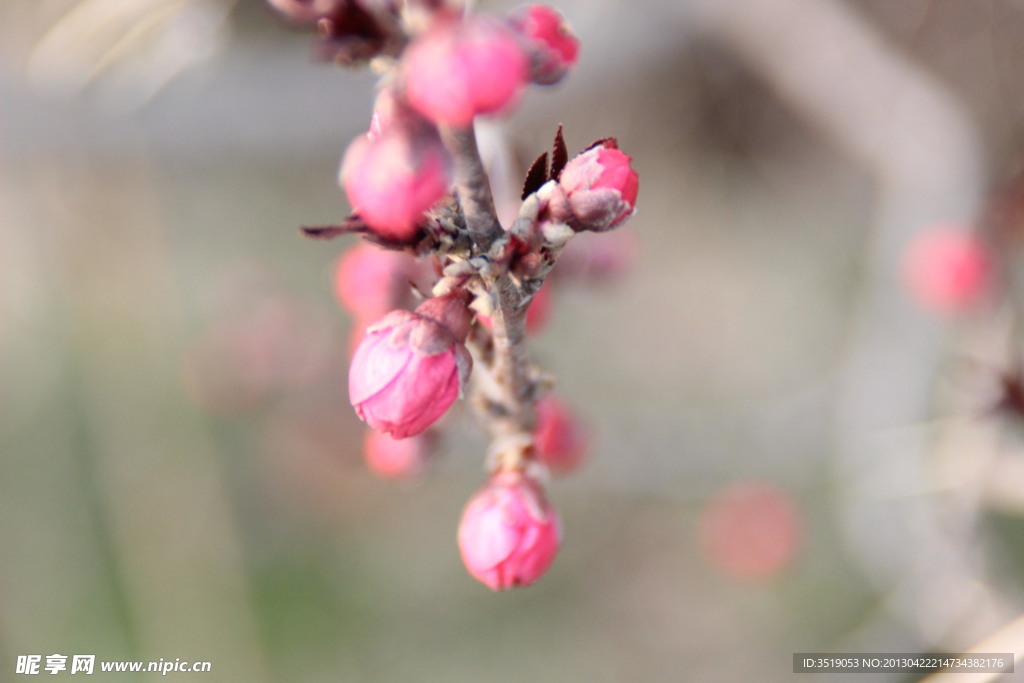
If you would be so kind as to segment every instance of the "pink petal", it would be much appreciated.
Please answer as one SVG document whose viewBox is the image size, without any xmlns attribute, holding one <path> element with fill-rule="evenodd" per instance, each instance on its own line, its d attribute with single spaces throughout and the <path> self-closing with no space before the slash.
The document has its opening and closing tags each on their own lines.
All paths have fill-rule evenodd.
<svg viewBox="0 0 1024 683">
<path fill-rule="evenodd" d="M 475 500 L 466 510 L 463 522 L 459 530 L 459 543 L 466 565 L 478 571 L 494 568 L 509 557 L 515 550 L 520 540 L 516 528 L 510 524 L 504 507 L 493 495 Z M 497 496 L 507 497 L 500 492 L 496 492 Z"/>
<path fill-rule="evenodd" d="M 470 93 L 466 87 L 466 76 L 462 71 L 460 62 L 453 56 L 456 49 L 453 28 L 447 27 L 423 35 L 409 46 L 405 56 L 407 93 L 410 103 L 425 116 L 435 122 L 449 123 L 455 125 L 465 125 L 472 121 L 474 111 Z"/>
<path fill-rule="evenodd" d="M 445 413 L 457 397 L 459 388 L 451 352 L 429 356 L 417 356 L 407 370 L 389 391 L 395 401 L 396 409 L 401 411 L 401 415 L 394 418 L 397 427 L 391 434 L 396 438 L 403 438 L 420 433 L 432 424 Z"/>
<path fill-rule="evenodd" d="M 365 402 L 381 392 L 402 374 L 412 357 L 412 352 L 406 347 L 397 348 L 388 343 L 391 330 L 385 329 L 369 333 L 361 342 L 354 355 L 350 366 L 349 379 L 350 402 L 355 406 Z"/>
<path fill-rule="evenodd" d="M 481 26 L 477 33 L 468 39 L 459 54 L 461 70 L 466 74 L 477 113 L 487 113 L 501 110 L 512 106 L 528 77 L 528 63 L 526 55 L 513 35 L 499 28 Z"/>
<path fill-rule="evenodd" d="M 391 434 L 396 438 L 403 438 L 417 435 L 429 427 L 442 417 L 455 401 L 460 392 L 460 385 L 457 377 L 453 372 L 448 383 L 438 395 L 430 402 L 424 405 L 422 412 L 414 417 L 410 414 L 407 422 L 398 429 L 394 430 Z"/>
</svg>

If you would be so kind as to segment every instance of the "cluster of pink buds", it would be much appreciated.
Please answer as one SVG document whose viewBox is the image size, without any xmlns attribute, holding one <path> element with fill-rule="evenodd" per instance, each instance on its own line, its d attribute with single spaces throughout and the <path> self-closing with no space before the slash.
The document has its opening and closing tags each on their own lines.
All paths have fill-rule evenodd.
<svg viewBox="0 0 1024 683">
<path fill-rule="evenodd" d="M 519 214 L 506 226 L 497 219 L 490 182 L 476 142 L 474 123 L 477 116 L 505 114 L 515 107 L 530 84 L 549 85 L 559 82 L 577 61 L 580 45 L 562 16 L 549 6 L 529 5 L 507 16 L 476 14 L 444 0 L 270 0 L 295 25 L 319 27 L 318 52 L 346 65 L 373 61 L 382 81 L 369 129 L 350 143 L 341 165 L 340 180 L 354 212 L 339 225 L 303 229 L 318 239 L 354 232 L 368 241 L 343 255 L 335 272 L 336 296 L 360 328 L 350 355 L 349 396 L 356 413 L 372 430 L 363 449 L 370 468 L 388 478 L 421 473 L 436 445 L 440 421 L 462 396 L 490 436 L 487 482 L 465 507 L 457 536 L 468 572 L 494 590 L 530 585 L 545 573 L 559 551 L 562 535 L 559 517 L 544 493 L 548 474 L 573 472 L 585 459 L 590 438 L 566 404 L 552 392 L 552 379 L 529 359 L 526 343 L 551 315 L 551 283 L 545 284 L 564 248 L 578 232 L 606 233 L 634 215 L 639 177 L 613 138 L 602 139 L 570 159 L 559 128 L 551 154 L 542 154 L 524 174 Z M 565 271 L 595 273 L 607 258 L 576 253 L 576 266 Z"/>
</svg>

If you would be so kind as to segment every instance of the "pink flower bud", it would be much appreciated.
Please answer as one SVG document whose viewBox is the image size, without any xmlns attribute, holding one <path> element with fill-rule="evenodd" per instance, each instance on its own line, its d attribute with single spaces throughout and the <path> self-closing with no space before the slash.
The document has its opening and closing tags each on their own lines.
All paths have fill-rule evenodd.
<svg viewBox="0 0 1024 683">
<path fill-rule="evenodd" d="M 437 22 L 407 48 L 404 58 L 404 80 L 407 98 L 412 106 L 434 123 L 468 127 L 476 115 L 503 111 L 514 105 L 529 76 L 528 58 L 512 30 L 504 25 L 487 17 L 472 15 L 461 21 L 446 19 Z"/>
<path fill-rule="evenodd" d="M 978 304 L 991 287 L 993 275 L 993 261 L 990 251 L 976 236 L 955 227 L 939 227 L 921 233 L 910 245 L 904 258 L 903 267 L 905 283 L 914 299 L 924 308 L 939 313 L 950 314 L 963 312 Z"/>
<path fill-rule="evenodd" d="M 531 79 L 534 83 L 545 85 L 558 83 L 578 59 L 579 42 L 559 12 L 545 5 L 533 4 L 521 9 L 512 16 L 512 23 L 529 47 Z"/>
<path fill-rule="evenodd" d="M 430 432 L 405 439 L 396 439 L 388 434 L 371 430 L 367 432 L 364 441 L 364 457 L 369 468 L 379 476 L 390 479 L 413 477 L 422 473 L 433 451 L 433 440 Z"/>
<path fill-rule="evenodd" d="M 552 198 L 549 207 L 555 217 L 569 223 L 574 229 L 601 232 L 616 227 L 633 214 L 638 192 L 638 176 L 631 166 L 632 158 L 620 151 L 614 139 L 609 139 L 570 160 L 561 173 L 557 190 L 563 195 Z"/>
<path fill-rule="evenodd" d="M 390 311 L 408 306 L 412 303 L 411 284 L 423 279 L 424 265 L 408 254 L 378 248 L 362 242 L 345 252 L 337 263 L 334 273 L 334 292 L 339 303 L 357 318 L 368 321 L 375 321 Z"/>
<path fill-rule="evenodd" d="M 576 470 L 585 460 L 589 444 L 587 432 L 579 423 L 568 408 L 558 397 L 550 394 L 539 400 L 536 407 L 537 417 L 533 434 L 535 447 L 540 459 L 555 474 L 564 474 Z"/>
<path fill-rule="evenodd" d="M 352 358 L 349 377 L 350 400 L 359 417 L 375 429 L 386 432 L 399 439 L 419 434 L 441 417 L 455 401 L 470 373 L 472 361 L 464 343 L 471 315 L 466 307 L 465 299 L 460 294 L 428 300 L 415 311 L 393 311 L 369 329 Z"/>
<path fill-rule="evenodd" d="M 743 482 L 724 489 L 711 500 L 702 512 L 699 522 L 701 547 L 708 560 L 713 566 L 731 577 L 747 580 L 760 580 L 772 578 L 789 566 L 796 556 L 801 536 L 798 510 L 791 497 L 769 484 L 757 482 Z"/>
<path fill-rule="evenodd" d="M 531 585 L 544 574 L 553 561 L 561 543 L 561 527 L 556 511 L 546 500 L 539 485 L 520 472 L 499 472 L 470 501 L 464 510 L 458 532 L 458 541 L 464 563 L 470 574 L 493 590 L 498 590 Z"/>
<path fill-rule="evenodd" d="M 366 136 L 359 136 L 350 145 L 345 155 L 340 172 L 340 180 L 355 211 L 376 231 L 383 236 L 395 240 L 408 240 L 414 237 L 423 213 L 447 194 L 450 182 L 450 160 L 436 131 L 425 126 L 410 125 L 406 126 L 392 125 L 378 137 L 371 140 Z"/>
</svg>

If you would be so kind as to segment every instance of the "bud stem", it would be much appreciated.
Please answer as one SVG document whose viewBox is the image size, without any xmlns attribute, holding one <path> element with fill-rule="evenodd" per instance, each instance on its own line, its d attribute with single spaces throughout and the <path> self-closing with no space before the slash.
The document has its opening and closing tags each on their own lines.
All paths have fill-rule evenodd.
<svg viewBox="0 0 1024 683">
<path fill-rule="evenodd" d="M 493 439 L 518 435 L 529 438 L 533 427 L 535 391 L 528 375 L 529 362 L 526 349 L 526 314 L 530 301 L 506 271 L 487 281 L 487 286 L 496 296 L 497 306 L 492 317 L 493 354 L 489 370 L 497 390 L 491 398 L 501 409 L 484 415 L 484 419 Z M 454 160 L 456 194 L 478 254 L 485 254 L 505 232 L 498 220 L 488 177 L 481 160 L 473 126 L 457 127 L 442 125 L 440 131 L 442 139 Z M 498 467 L 502 469 L 519 469 L 532 448 L 515 457 L 503 458 Z"/>
<path fill-rule="evenodd" d="M 467 227 L 480 251 L 485 254 L 492 245 L 504 232 L 497 217 L 488 177 L 479 154 L 474 128 L 471 124 L 464 128 L 445 125 L 440 126 L 440 133 L 445 146 L 449 151 L 455 163 L 455 184 L 457 196 L 466 220 Z"/>
<path fill-rule="evenodd" d="M 494 284 L 497 291 L 499 305 L 492 319 L 492 333 L 494 348 L 492 375 L 501 392 L 500 401 L 505 417 L 492 425 L 493 435 L 531 434 L 534 420 L 534 389 L 527 372 L 529 364 L 526 348 L 526 316 L 529 300 L 524 300 L 508 274 L 502 274 Z"/>
</svg>

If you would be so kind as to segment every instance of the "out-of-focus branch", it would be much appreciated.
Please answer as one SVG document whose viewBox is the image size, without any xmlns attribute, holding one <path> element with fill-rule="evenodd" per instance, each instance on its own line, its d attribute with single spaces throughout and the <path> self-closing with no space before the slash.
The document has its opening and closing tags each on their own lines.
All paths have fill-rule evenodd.
<svg viewBox="0 0 1024 683">
<path fill-rule="evenodd" d="M 1013 653 L 1014 664 L 1018 666 L 1024 657 L 1024 615 L 1021 615 L 980 642 L 964 654 L 1001 653 Z M 924 679 L 924 683 L 985 683 L 996 680 L 1004 674 L 999 673 L 983 672 L 965 672 L 957 673 L 941 672 Z"/>
<path fill-rule="evenodd" d="M 48 30 L 33 49 L 27 65 L 27 80 L 39 92 L 71 96 L 94 84 L 105 94 L 107 103 L 119 109 L 130 109 L 143 105 L 182 72 L 212 56 L 223 44 L 229 31 L 228 19 L 236 0 L 79 0 Z"/>
</svg>

